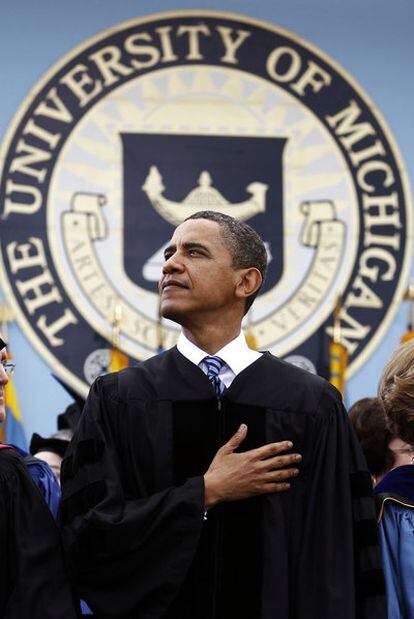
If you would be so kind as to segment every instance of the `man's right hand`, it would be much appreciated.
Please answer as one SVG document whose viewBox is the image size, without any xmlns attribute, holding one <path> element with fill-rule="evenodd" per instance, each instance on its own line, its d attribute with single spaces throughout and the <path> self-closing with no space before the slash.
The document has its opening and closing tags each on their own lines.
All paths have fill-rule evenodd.
<svg viewBox="0 0 414 619">
<path fill-rule="evenodd" d="M 268 444 L 256 449 L 240 453 L 234 453 L 247 435 L 247 426 L 243 423 L 239 429 L 226 444 L 218 450 L 204 477 L 205 485 L 205 509 L 209 510 L 217 504 L 224 501 L 235 501 L 259 495 L 289 490 L 290 485 L 286 480 L 296 476 L 299 472 L 297 468 L 291 467 L 301 461 L 301 456 L 297 454 L 280 455 L 292 448 L 292 442 L 286 441 Z"/>
</svg>

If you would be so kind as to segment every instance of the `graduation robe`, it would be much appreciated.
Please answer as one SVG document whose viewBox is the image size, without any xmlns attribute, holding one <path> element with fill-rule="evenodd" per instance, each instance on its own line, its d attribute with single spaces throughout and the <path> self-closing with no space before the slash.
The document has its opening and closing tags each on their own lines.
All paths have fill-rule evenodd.
<svg viewBox="0 0 414 619">
<path fill-rule="evenodd" d="M 77 615 L 63 561 L 63 556 L 58 528 L 46 503 L 31 478 L 20 455 L 13 449 L 1 446 L 0 453 L 0 618 L 5 619 L 74 619 Z"/>
<path fill-rule="evenodd" d="M 62 468 L 63 489 L 62 514 L 64 544 L 75 586 L 99 617 L 154 619 L 338 619 L 385 618 L 383 585 L 370 478 L 362 453 L 351 429 L 338 392 L 328 382 L 265 353 L 236 377 L 218 405 L 210 381 L 202 371 L 174 348 L 134 367 L 98 378 L 91 389 L 79 427 Z M 215 506 L 204 521 L 204 475 L 218 448 L 229 439 L 242 422 L 248 425 L 248 434 L 240 449 L 245 451 L 274 441 L 291 440 L 303 459 L 299 474 L 288 491 Z"/>
</svg>

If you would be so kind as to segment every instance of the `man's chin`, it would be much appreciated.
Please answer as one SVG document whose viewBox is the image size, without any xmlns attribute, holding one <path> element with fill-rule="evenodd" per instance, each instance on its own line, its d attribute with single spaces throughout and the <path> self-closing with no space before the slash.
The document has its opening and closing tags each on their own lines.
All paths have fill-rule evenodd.
<svg viewBox="0 0 414 619">
<path fill-rule="evenodd" d="M 183 319 L 184 319 L 184 315 L 183 308 L 177 307 L 178 304 L 165 302 L 161 304 L 161 317 L 170 320 L 179 324 L 181 324 Z"/>
</svg>

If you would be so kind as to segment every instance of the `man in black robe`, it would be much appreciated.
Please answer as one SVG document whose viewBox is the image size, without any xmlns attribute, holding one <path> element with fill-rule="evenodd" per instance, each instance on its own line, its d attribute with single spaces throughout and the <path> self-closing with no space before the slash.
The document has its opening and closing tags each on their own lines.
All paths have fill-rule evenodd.
<svg viewBox="0 0 414 619">
<path fill-rule="evenodd" d="M 64 542 L 75 585 L 99 617 L 159 619 L 352 619 L 385 617 L 381 572 L 369 473 L 351 429 L 338 392 L 325 381 L 267 354 L 249 350 L 241 332 L 241 319 L 261 287 L 266 267 L 266 251 L 260 238 L 250 227 L 218 213 L 200 212 L 178 226 L 166 251 L 160 287 L 162 314 L 183 326 L 177 346 L 135 367 L 97 379 L 91 390 L 81 422 L 62 467 L 63 491 L 62 516 Z"/>
<path fill-rule="evenodd" d="M 14 448 L 0 443 L 0 618 L 5 619 L 75 619 L 77 615 L 70 587 L 65 571 L 59 533 L 48 506 L 30 476 L 23 459 Z M 5 388 L 7 384 L 10 366 L 7 362 L 5 343 L 0 336 L 0 424 L 4 421 L 6 415 L 5 404 Z"/>
</svg>

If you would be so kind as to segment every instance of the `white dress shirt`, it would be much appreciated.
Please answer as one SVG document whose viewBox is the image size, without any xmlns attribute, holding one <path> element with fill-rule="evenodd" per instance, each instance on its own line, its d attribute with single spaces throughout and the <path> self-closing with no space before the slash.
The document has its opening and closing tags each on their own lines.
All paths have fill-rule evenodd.
<svg viewBox="0 0 414 619">
<path fill-rule="evenodd" d="M 261 357 L 262 353 L 253 350 L 248 347 L 243 331 L 233 340 L 213 355 L 219 357 L 225 362 L 220 371 L 219 377 L 223 384 L 228 388 L 236 376 L 242 371 L 254 362 Z M 188 340 L 185 335 L 181 332 L 177 343 L 177 347 L 180 353 L 193 363 L 201 368 L 203 372 L 207 375 L 207 365 L 202 361 L 209 354 L 204 351 Z"/>
</svg>

